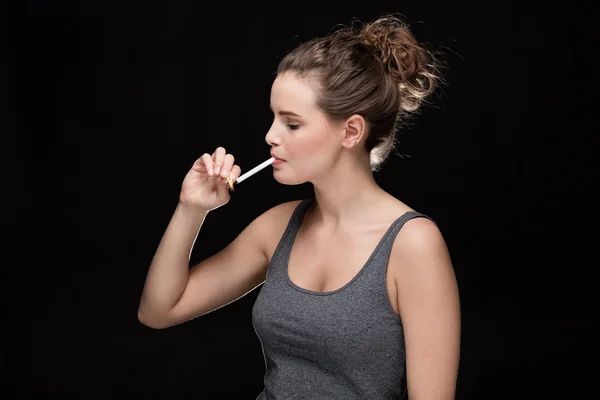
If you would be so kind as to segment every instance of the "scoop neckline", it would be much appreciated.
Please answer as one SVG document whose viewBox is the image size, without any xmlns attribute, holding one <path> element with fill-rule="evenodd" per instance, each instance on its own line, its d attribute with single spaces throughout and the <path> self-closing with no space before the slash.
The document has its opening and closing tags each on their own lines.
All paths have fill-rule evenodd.
<svg viewBox="0 0 600 400">
<path fill-rule="evenodd" d="M 285 255 L 285 275 L 287 283 L 295 290 L 308 294 L 322 296 L 332 295 L 341 292 L 353 284 L 364 272 L 372 261 L 398 221 L 406 215 L 413 211 L 405 211 L 402 215 L 392 222 L 372 252 L 367 260 L 353 278 L 348 282 L 339 288 L 329 291 L 315 291 L 301 287 L 292 281 L 289 275 L 289 263 L 293 246 L 296 240 L 297 234 L 304 219 L 307 210 L 315 202 L 316 198 L 312 198 L 307 203 L 299 216 L 296 216 L 296 227 L 295 232 L 291 232 L 293 235 Z"/>
</svg>

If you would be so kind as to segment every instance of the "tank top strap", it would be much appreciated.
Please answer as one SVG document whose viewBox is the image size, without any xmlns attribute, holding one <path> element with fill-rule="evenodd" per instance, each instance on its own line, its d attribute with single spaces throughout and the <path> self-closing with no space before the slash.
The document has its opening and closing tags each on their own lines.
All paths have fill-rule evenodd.
<svg viewBox="0 0 600 400">
<path fill-rule="evenodd" d="M 380 260 L 385 260 L 386 265 L 391 252 L 396 237 L 401 228 L 405 225 L 405 223 L 415 218 L 426 218 L 433 221 L 431 218 L 426 215 L 413 211 L 408 211 L 403 214 L 392 223 L 382 238 L 378 245 L 372 258 L 376 258 Z"/>
<path fill-rule="evenodd" d="M 287 264 L 287 257 L 290 251 L 297 233 L 300 227 L 305 214 L 307 210 L 314 202 L 317 198 L 313 197 L 302 200 L 296 207 L 276 248 L 271 261 L 271 267 L 280 265 L 284 260 L 283 264 Z"/>
</svg>

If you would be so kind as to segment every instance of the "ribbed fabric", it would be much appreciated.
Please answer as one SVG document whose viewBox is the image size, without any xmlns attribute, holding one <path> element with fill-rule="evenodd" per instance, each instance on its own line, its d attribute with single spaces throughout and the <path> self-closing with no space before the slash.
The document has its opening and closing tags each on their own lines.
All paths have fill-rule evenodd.
<svg viewBox="0 0 600 400">
<path fill-rule="evenodd" d="M 428 217 L 415 212 L 407 212 L 393 222 L 359 273 L 349 282 L 338 290 L 327 292 L 315 292 L 301 288 L 291 281 L 288 274 L 288 263 L 293 243 L 306 211 L 315 200 L 311 198 L 304 200 L 297 206 L 275 251 L 264 282 L 253 308 L 252 317 L 254 328 L 261 342 L 266 366 L 264 381 L 265 388 L 256 400 L 334 399 L 345 400 L 373 400 L 402 399 L 404 391 L 405 359 L 404 337 L 401 321 L 390 304 L 386 283 L 387 262 L 396 236 L 405 222 L 416 217 Z"/>
</svg>

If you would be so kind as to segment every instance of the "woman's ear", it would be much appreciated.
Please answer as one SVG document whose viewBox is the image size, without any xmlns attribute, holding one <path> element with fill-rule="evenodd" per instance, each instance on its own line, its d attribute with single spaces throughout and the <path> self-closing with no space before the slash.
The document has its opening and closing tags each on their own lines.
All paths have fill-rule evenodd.
<svg viewBox="0 0 600 400">
<path fill-rule="evenodd" d="M 362 140 L 365 134 L 366 126 L 366 122 L 362 116 L 358 115 L 353 115 L 346 120 L 344 128 L 345 129 L 344 146 L 349 148 L 354 147 Z"/>
</svg>

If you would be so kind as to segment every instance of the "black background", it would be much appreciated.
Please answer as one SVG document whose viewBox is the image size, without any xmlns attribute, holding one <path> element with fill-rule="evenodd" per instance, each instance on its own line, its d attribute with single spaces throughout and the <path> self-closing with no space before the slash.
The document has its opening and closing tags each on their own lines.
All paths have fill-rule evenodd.
<svg viewBox="0 0 600 400">
<path fill-rule="evenodd" d="M 463 333 L 457 399 L 591 399 L 592 395 L 585 374 L 580 333 L 584 321 L 580 306 L 573 306 L 572 274 L 580 264 L 573 219 L 577 174 L 582 162 L 572 151 L 570 136 L 577 71 L 572 54 L 575 38 L 569 27 L 570 10 L 558 2 L 539 3 L 369 2 L 370 7 L 357 7 L 340 1 L 300 7 L 283 3 L 242 8 L 210 7 L 203 2 L 88 1 L 79 3 L 30 1 L 27 18 L 10 31 L 9 93 L 16 92 L 17 143 L 30 146 L 32 157 L 26 180 L 13 179 L 18 206 L 8 216 L 12 222 L 31 217 L 32 226 L 22 234 L 30 241 L 20 258 L 29 261 L 2 290 L 12 339 L 4 353 L 2 378 L 12 398 L 227 398 L 254 399 L 263 388 L 264 359 L 251 322 L 251 308 L 260 288 L 214 313 L 166 330 L 152 330 L 137 322 L 137 308 L 147 269 L 176 205 L 182 179 L 196 158 L 223 145 L 245 171 L 270 157 L 264 137 L 270 125 L 269 92 L 278 61 L 297 44 L 356 19 L 366 21 L 388 12 L 403 13 L 417 39 L 444 53 L 448 85 L 401 138 L 399 151 L 407 157 L 392 157 L 375 177 L 383 189 L 436 220 L 449 246 L 461 292 Z M 238 188 L 228 205 L 208 215 L 197 240 L 191 262 L 196 263 L 225 247 L 253 219 L 277 203 L 312 196 L 311 185 L 281 186 L 266 168 Z M 28 192 L 26 204 L 17 200 Z"/>
</svg>

